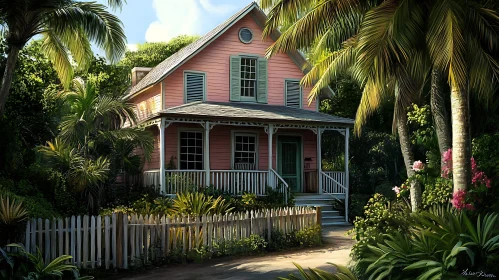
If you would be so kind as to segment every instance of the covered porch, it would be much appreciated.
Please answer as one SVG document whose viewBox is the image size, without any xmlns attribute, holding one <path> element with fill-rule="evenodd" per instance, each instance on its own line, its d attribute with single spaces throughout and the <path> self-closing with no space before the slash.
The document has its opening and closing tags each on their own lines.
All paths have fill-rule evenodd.
<svg viewBox="0 0 499 280">
<path fill-rule="evenodd" d="M 156 135 L 155 149 L 152 160 L 144 165 L 144 185 L 155 185 L 164 195 L 172 195 L 190 188 L 204 187 L 208 186 L 235 195 L 240 195 L 246 192 L 265 195 L 268 187 L 283 192 L 327 194 L 337 199 L 345 199 L 348 195 L 348 141 L 352 120 L 328 115 L 309 110 L 298 109 L 281 106 L 235 103 L 197 102 L 167 109 L 142 124 Z M 321 160 L 322 133 L 328 130 L 339 131 L 345 138 L 345 170 L 337 171 L 322 171 Z"/>
</svg>

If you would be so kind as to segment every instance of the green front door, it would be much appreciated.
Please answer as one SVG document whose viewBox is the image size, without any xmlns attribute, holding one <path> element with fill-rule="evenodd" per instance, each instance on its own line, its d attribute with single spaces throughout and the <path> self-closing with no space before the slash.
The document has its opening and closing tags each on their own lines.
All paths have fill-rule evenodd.
<svg viewBox="0 0 499 280">
<path fill-rule="evenodd" d="M 298 137 L 278 137 L 278 172 L 281 176 L 288 184 L 291 191 L 296 192 L 301 192 L 302 184 L 301 173 L 302 175 L 301 164 L 301 139 Z"/>
</svg>

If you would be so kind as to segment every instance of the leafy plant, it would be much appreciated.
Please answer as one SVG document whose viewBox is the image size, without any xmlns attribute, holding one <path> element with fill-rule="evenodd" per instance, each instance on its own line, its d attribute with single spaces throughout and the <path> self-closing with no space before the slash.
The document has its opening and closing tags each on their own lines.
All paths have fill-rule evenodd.
<svg viewBox="0 0 499 280">
<path fill-rule="evenodd" d="M 176 197 L 173 202 L 172 213 L 176 214 L 187 215 L 195 215 L 200 216 L 208 214 L 224 214 L 229 212 L 233 210 L 233 208 L 226 200 L 221 197 L 215 199 L 211 196 L 208 196 L 202 193 L 196 192 L 194 193 L 191 192 L 187 193 L 177 193 Z"/>
<path fill-rule="evenodd" d="M 0 275 L 5 278 L 9 279 L 13 278 L 20 279 L 78 279 L 82 280 L 93 279 L 93 277 L 80 277 L 79 273 L 76 267 L 67 263 L 73 256 L 65 255 L 60 256 L 47 264 L 44 260 L 41 252 L 37 247 L 37 252 L 34 254 L 27 252 L 22 245 L 15 244 L 11 244 L 7 247 L 15 248 L 16 252 L 8 253 L 1 249 L 0 250 Z"/>
<path fill-rule="evenodd" d="M 0 229 L 2 233 L 0 236 L 0 246 L 6 245 L 11 242 L 16 242 L 25 229 L 26 221 L 28 217 L 28 213 L 25 209 L 22 202 L 16 200 L 8 195 L 0 195 Z"/>
<path fill-rule="evenodd" d="M 340 265 L 335 264 L 328 262 L 328 264 L 334 266 L 337 272 L 333 273 L 323 270 L 315 268 L 309 268 L 308 272 L 303 269 L 299 264 L 293 263 L 297 268 L 300 274 L 301 278 L 292 274 L 287 277 L 278 277 L 278 279 L 283 280 L 327 280 L 357 280 L 357 278 L 347 267 Z"/>
</svg>

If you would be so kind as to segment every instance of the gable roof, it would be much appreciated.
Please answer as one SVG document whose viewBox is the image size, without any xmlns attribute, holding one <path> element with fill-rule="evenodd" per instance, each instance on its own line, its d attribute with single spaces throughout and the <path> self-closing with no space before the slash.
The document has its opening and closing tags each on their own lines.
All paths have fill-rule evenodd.
<svg viewBox="0 0 499 280">
<path fill-rule="evenodd" d="M 264 25 L 267 17 L 263 11 L 261 10 L 256 2 L 252 2 L 234 15 L 194 42 L 188 45 L 166 59 L 155 67 L 141 80 L 134 86 L 130 90 L 124 97 L 125 100 L 153 86 L 162 80 L 187 61 L 202 50 L 241 19 L 252 11 L 256 11 L 255 19 L 260 26 Z M 304 73 L 308 72 L 310 66 L 304 56 L 298 51 L 288 53 L 294 62 Z M 277 30 L 272 36 L 274 40 L 280 36 L 280 34 Z M 327 88 L 329 94 L 333 93 L 331 89 Z"/>
<path fill-rule="evenodd" d="M 158 118 L 158 116 L 175 117 L 185 117 L 197 119 L 220 119 L 243 120 L 272 122 L 285 123 L 303 123 L 317 125 L 330 125 L 332 124 L 344 126 L 351 126 L 355 123 L 352 119 L 334 116 L 310 110 L 301 109 L 277 105 L 272 105 L 252 103 L 220 102 L 207 101 L 205 102 L 200 101 L 181 105 L 163 110 L 148 119 Z"/>
</svg>

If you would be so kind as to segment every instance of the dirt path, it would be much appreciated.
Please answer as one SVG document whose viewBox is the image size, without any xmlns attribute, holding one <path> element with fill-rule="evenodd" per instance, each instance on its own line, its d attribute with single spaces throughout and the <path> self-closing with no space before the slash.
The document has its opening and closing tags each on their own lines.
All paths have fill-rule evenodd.
<svg viewBox="0 0 499 280">
<path fill-rule="evenodd" d="M 321 248 L 307 249 L 296 251 L 279 252 L 261 256 L 238 258 L 232 259 L 228 258 L 211 260 L 201 264 L 195 264 L 167 266 L 152 270 L 148 272 L 137 275 L 122 277 L 119 279 L 142 280 L 171 279 L 188 280 L 210 280 L 214 279 L 235 280 L 252 280 L 275 279 L 279 276 L 286 276 L 291 273 L 295 273 L 296 269 L 292 262 L 298 263 L 304 267 L 319 267 L 319 268 L 332 271 L 332 266 L 325 264 L 331 262 L 345 265 L 348 263 L 350 250 L 353 242 L 349 237 L 344 236 L 345 232 L 351 227 L 338 227 L 333 229 L 325 229 L 323 234 L 326 245 Z"/>
</svg>

